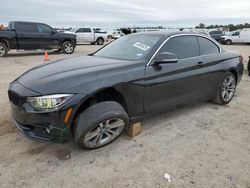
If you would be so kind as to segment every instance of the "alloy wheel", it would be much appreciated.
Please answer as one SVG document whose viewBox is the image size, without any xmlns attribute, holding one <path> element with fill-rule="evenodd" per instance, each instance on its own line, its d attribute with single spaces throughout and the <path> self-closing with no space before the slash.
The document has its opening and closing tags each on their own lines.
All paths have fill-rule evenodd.
<svg viewBox="0 0 250 188">
<path fill-rule="evenodd" d="M 6 54 L 6 48 L 5 50 L 4 46 L 0 46 L 0 56 L 4 56 L 5 52 Z"/>
<path fill-rule="evenodd" d="M 73 45 L 71 43 L 67 43 L 64 45 L 64 49 L 67 53 L 71 53 L 73 50 Z"/>
<path fill-rule="evenodd" d="M 223 82 L 221 91 L 221 95 L 224 101 L 227 102 L 231 100 L 233 96 L 235 91 L 236 83 L 234 76 L 230 75 L 231 76 L 226 77 L 224 81 Z"/>
<path fill-rule="evenodd" d="M 102 38 L 99 38 L 97 41 L 98 46 L 99 45 L 102 45 L 104 42 Z"/>
<path fill-rule="evenodd" d="M 96 148 L 105 145 L 109 143 L 119 136 L 123 130 L 125 123 L 122 119 L 117 118 L 113 118 L 104 121 L 98 124 L 95 128 L 91 130 L 85 135 L 84 139 L 84 143 L 87 147 L 92 148 Z"/>
</svg>

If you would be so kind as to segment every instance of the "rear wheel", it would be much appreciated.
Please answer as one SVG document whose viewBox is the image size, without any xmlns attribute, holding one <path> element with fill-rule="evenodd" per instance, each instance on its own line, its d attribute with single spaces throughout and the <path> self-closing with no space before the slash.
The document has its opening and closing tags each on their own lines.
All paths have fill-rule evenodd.
<svg viewBox="0 0 250 188">
<path fill-rule="evenodd" d="M 249 77 L 250 75 L 250 57 L 249 55 L 249 60 L 247 66 L 248 72 Z"/>
<path fill-rule="evenodd" d="M 4 43 L 0 43 L 0 57 L 2 57 L 6 56 L 8 52 L 8 48 L 7 47 Z"/>
<path fill-rule="evenodd" d="M 103 45 L 104 43 L 104 39 L 100 37 L 99 37 L 96 42 L 98 45 Z"/>
<path fill-rule="evenodd" d="M 108 102 L 103 102 L 95 104 L 96 105 L 91 106 L 81 113 L 76 122 L 74 129 L 74 138 L 79 147 L 86 149 L 94 149 L 102 147 L 112 142 L 119 137 L 128 123 L 128 116 L 126 112 L 122 106 L 118 103 L 113 101 L 106 101 Z"/>
<path fill-rule="evenodd" d="M 65 41 L 64 43 L 63 41 L 62 48 L 62 52 L 66 54 L 72 54 L 74 51 L 74 46 L 72 42 L 70 41 Z"/>
<path fill-rule="evenodd" d="M 236 80 L 235 75 L 230 72 L 226 72 L 224 76 L 221 83 L 219 88 L 217 94 L 216 98 L 213 100 L 215 103 L 223 105 L 227 104 L 231 101 L 234 96 L 236 88 Z"/>
</svg>

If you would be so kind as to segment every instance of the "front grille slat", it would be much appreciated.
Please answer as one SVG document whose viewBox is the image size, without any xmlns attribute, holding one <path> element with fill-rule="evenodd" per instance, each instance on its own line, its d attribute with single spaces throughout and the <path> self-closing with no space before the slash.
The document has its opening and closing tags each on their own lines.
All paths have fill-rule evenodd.
<svg viewBox="0 0 250 188">
<path fill-rule="evenodd" d="M 13 104 L 20 106 L 24 104 L 26 100 L 26 97 L 21 96 L 15 92 L 10 90 L 8 91 L 9 99 Z"/>
</svg>

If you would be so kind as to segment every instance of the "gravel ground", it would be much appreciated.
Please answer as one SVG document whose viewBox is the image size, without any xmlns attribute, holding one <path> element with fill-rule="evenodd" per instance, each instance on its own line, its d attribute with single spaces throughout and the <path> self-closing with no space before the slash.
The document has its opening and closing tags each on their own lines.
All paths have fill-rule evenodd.
<svg viewBox="0 0 250 188">
<path fill-rule="evenodd" d="M 19 75 L 33 66 L 44 63 L 42 52 L 18 52 L 12 51 L 8 57 L 0 59 L 1 71 L 0 78 L 0 151 L 0 187 L 87 187 L 172 187 L 205 187 L 250 188 L 250 118 L 249 114 L 250 104 L 250 77 L 245 73 L 236 93 L 235 97 L 229 105 L 221 106 L 210 103 L 193 104 L 159 116 L 144 121 L 142 134 L 132 139 L 123 134 L 117 141 L 103 148 L 92 151 L 83 151 L 77 148 L 72 141 L 65 144 L 45 144 L 28 140 L 13 126 L 10 120 L 10 111 L 7 94 L 8 84 Z M 54 53 L 49 53 L 51 61 L 93 52 L 101 46 L 92 45 L 82 45 L 76 47 L 76 52 L 71 55 L 66 55 Z M 223 46 L 227 49 L 240 51 L 246 61 L 250 52 L 250 45 L 240 46 Z M 171 183 L 167 182 L 164 177 L 165 172 L 171 176 Z"/>
</svg>

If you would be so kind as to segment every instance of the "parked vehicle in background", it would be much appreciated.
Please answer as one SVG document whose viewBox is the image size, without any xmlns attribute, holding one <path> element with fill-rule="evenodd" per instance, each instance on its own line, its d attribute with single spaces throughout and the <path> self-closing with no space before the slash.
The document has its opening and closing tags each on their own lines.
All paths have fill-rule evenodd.
<svg viewBox="0 0 250 188">
<path fill-rule="evenodd" d="M 115 30 L 112 35 L 112 38 L 115 39 L 121 38 L 121 37 L 125 35 L 122 31 L 116 30 Z"/>
<path fill-rule="evenodd" d="M 99 33 L 106 34 L 108 39 L 112 39 L 113 37 L 112 38 L 112 33 L 111 33 L 106 30 L 104 30 L 100 28 L 95 28 L 94 31 L 95 33 Z"/>
<path fill-rule="evenodd" d="M 185 28 L 179 28 L 181 29 L 173 28 L 169 28 L 167 29 L 156 29 L 152 30 L 144 29 L 137 30 L 138 32 L 142 32 L 155 31 L 170 32 L 191 32 L 205 35 L 210 37 L 209 32 L 208 33 L 206 29 L 201 29 Z"/>
<path fill-rule="evenodd" d="M 222 30 L 213 30 L 215 31 L 210 31 L 209 33 L 211 37 L 215 39 L 216 41 L 220 42 L 222 40 L 222 36 L 226 35 L 225 34 Z"/>
<path fill-rule="evenodd" d="M 5 56 L 9 50 L 13 49 L 20 50 L 26 50 L 49 49 L 53 49 L 62 50 L 63 53 L 70 54 L 74 52 L 76 41 L 76 36 L 71 34 L 60 33 L 56 31 L 48 25 L 41 23 L 30 22 L 12 21 L 9 25 L 8 29 L 4 30 L 0 30 L 0 57 Z"/>
<path fill-rule="evenodd" d="M 101 45 L 105 44 L 103 43 L 108 40 L 108 36 L 107 33 L 105 33 L 95 32 L 95 29 L 90 27 L 75 27 L 77 28 L 73 28 L 69 31 L 64 32 L 67 33 L 76 34 L 76 38 L 77 44 L 88 43 Z"/>
<path fill-rule="evenodd" d="M 203 34 L 207 36 L 211 37 L 209 33 L 206 29 L 185 29 L 181 30 L 185 32 L 186 31 L 197 33 L 202 34 Z"/>
<path fill-rule="evenodd" d="M 250 43 L 250 29 L 246 28 L 247 29 L 238 30 L 231 33 L 231 35 L 226 35 L 222 36 L 222 38 L 221 43 L 225 44 L 230 45 L 234 43 Z"/>
<path fill-rule="evenodd" d="M 113 29 L 112 34 L 113 39 L 117 39 L 123 37 L 121 36 L 125 36 L 125 32 L 124 34 L 121 29 Z"/>
<path fill-rule="evenodd" d="M 30 138 L 41 141 L 51 142 L 55 141 L 62 142 L 67 141 L 71 134 L 79 147 L 87 149 L 95 149 L 106 145 L 118 138 L 129 123 L 141 121 L 146 115 L 158 114 L 189 103 L 212 100 L 216 103 L 226 105 L 233 99 L 236 88 L 242 77 L 243 71 L 243 60 L 239 53 L 225 50 L 213 39 L 205 35 L 189 32 L 177 32 L 173 33 L 161 32 L 146 32 L 135 34 L 129 34 L 109 44 L 91 55 L 66 59 L 34 68 L 19 77 L 11 83 L 8 92 L 11 105 L 13 121 L 20 131 Z"/>
<path fill-rule="evenodd" d="M 249 58 L 247 66 L 248 72 L 248 76 L 250 76 L 250 56 L 247 58 Z"/>
</svg>

